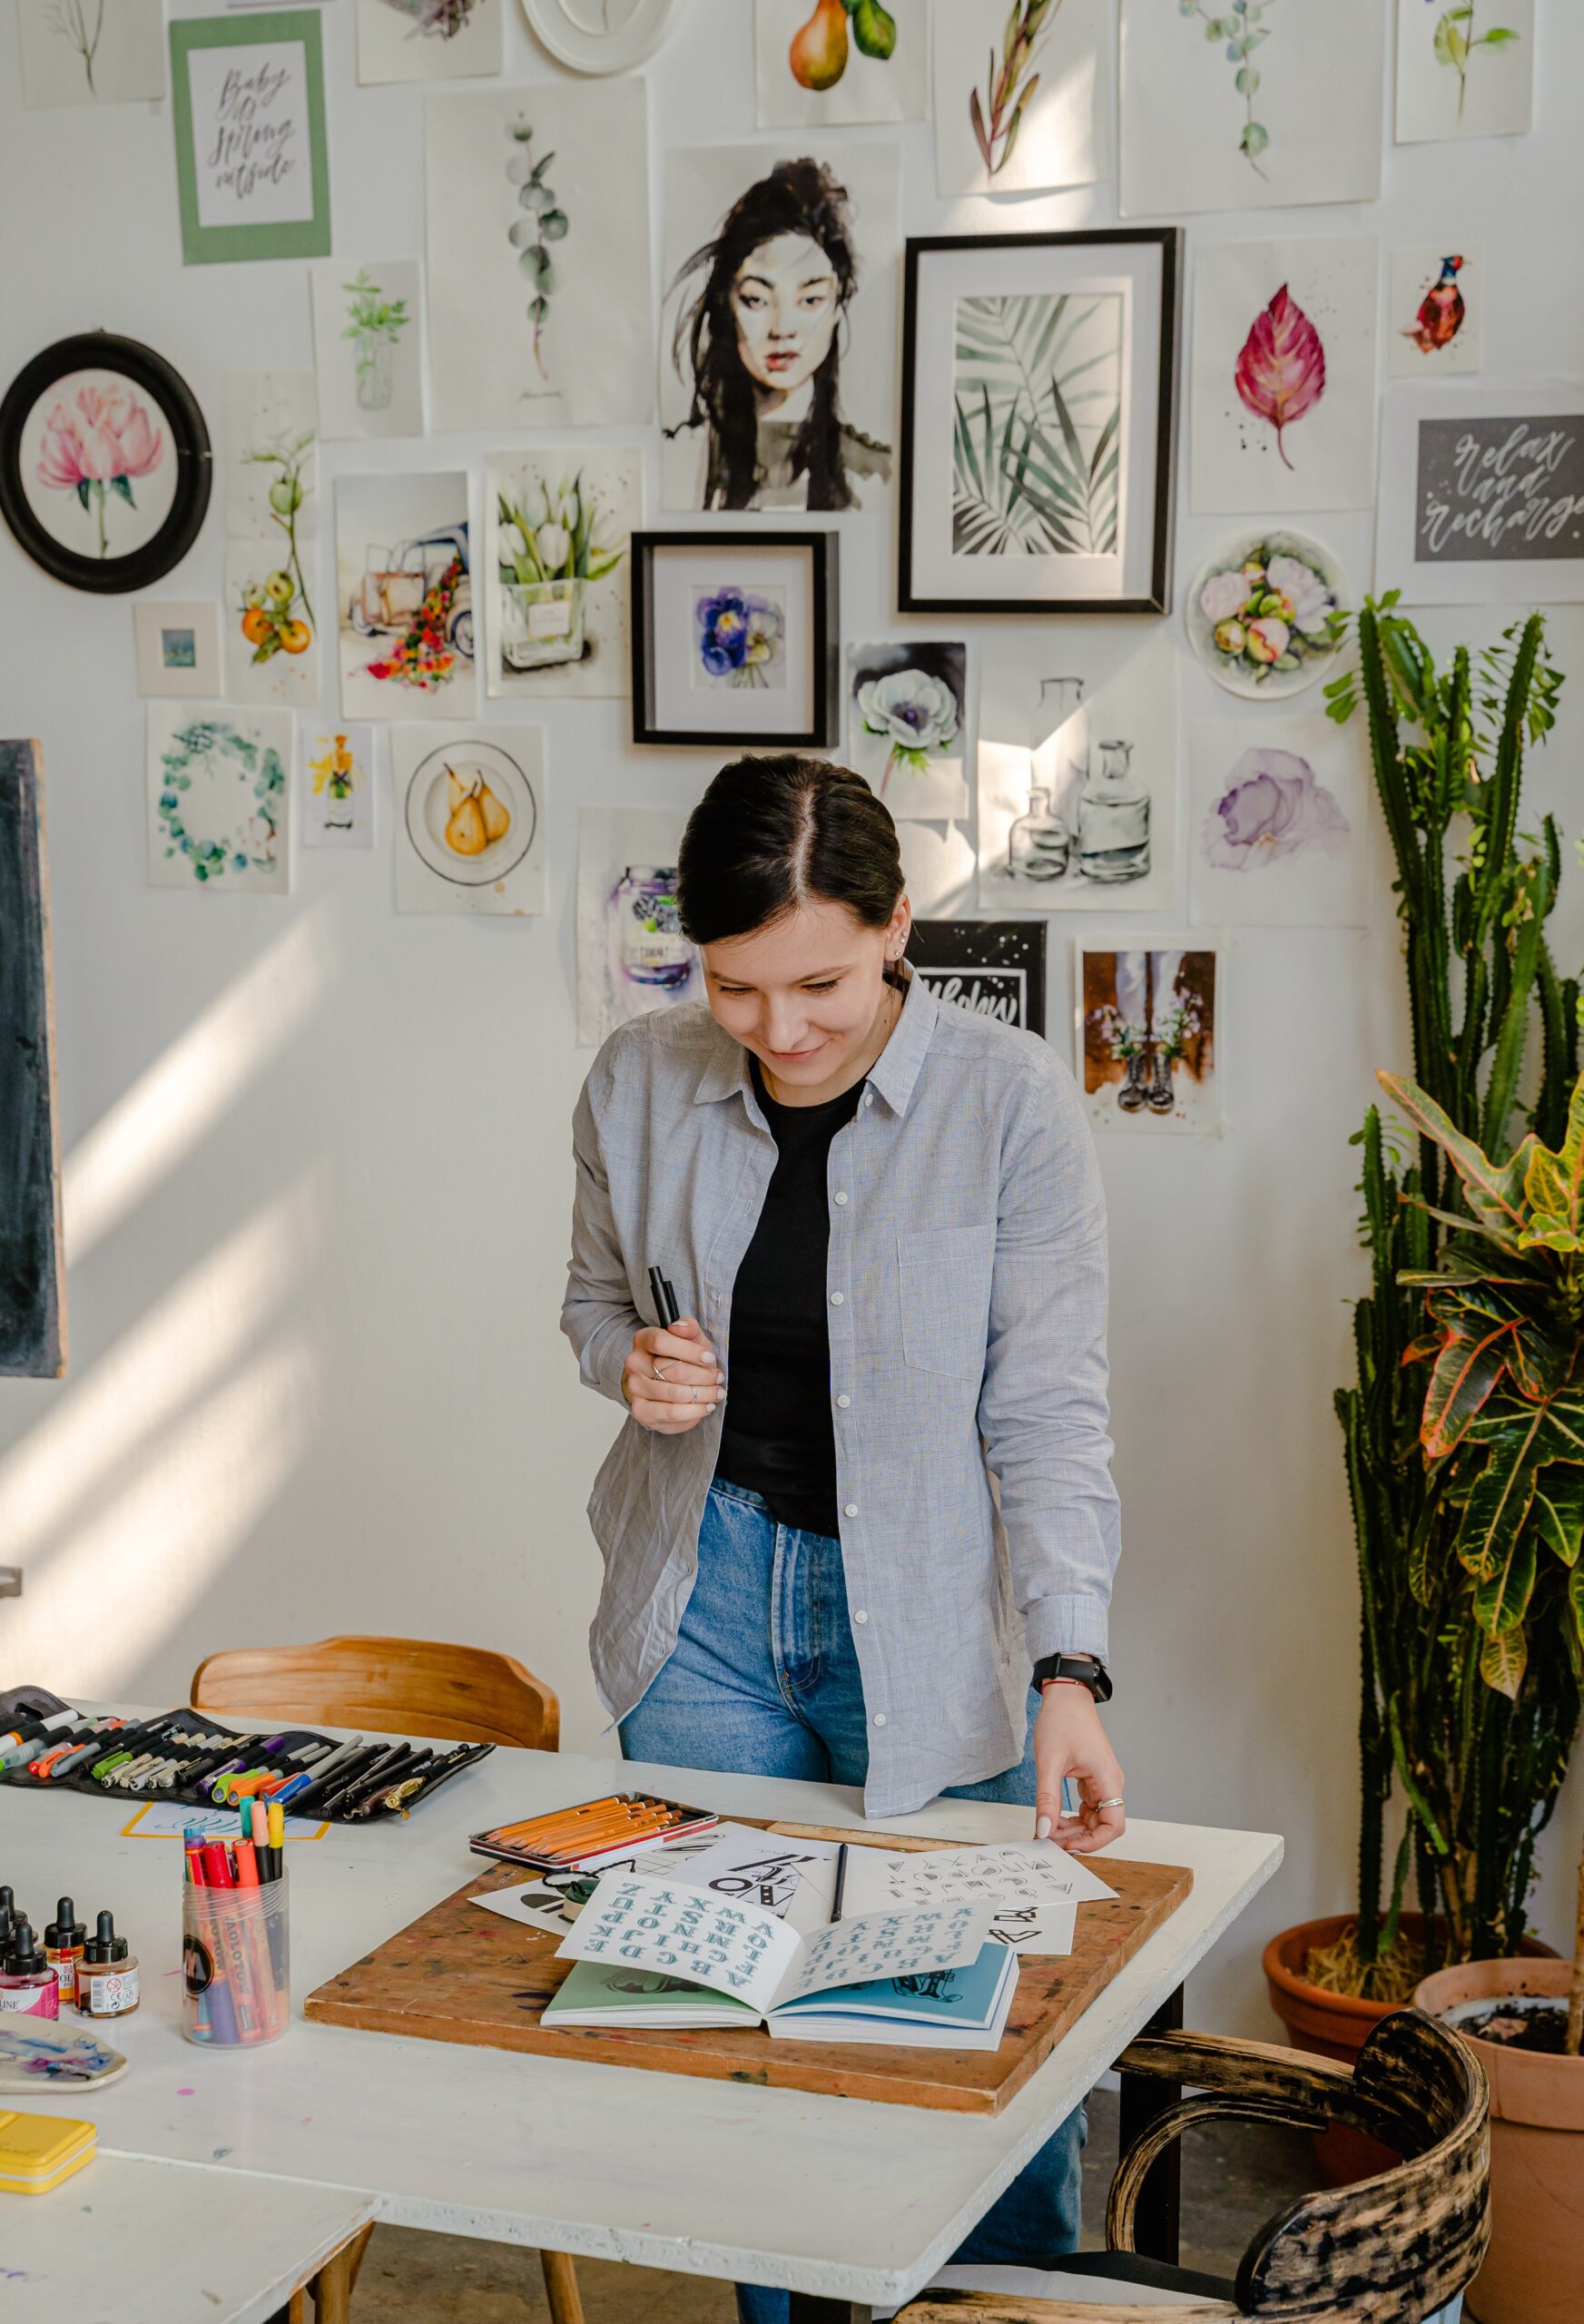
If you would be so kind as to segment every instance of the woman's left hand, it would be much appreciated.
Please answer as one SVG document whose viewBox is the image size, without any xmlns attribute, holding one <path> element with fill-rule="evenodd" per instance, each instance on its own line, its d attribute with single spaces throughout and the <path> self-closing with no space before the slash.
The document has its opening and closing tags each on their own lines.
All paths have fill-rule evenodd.
<svg viewBox="0 0 1584 2324">
<path fill-rule="evenodd" d="M 1122 1770 L 1108 1743 L 1094 1698 L 1082 1684 L 1058 1682 L 1046 1686 L 1033 1736 L 1037 1781 L 1036 1837 L 1051 1839 L 1074 1853 L 1096 1853 L 1121 1836 L 1126 1827 L 1126 1812 L 1122 1806 L 1098 1804 L 1121 1800 L 1125 1788 Z M 1062 1805 L 1064 1777 L 1076 1781 L 1082 1805 L 1077 1815 L 1065 1814 Z"/>
</svg>

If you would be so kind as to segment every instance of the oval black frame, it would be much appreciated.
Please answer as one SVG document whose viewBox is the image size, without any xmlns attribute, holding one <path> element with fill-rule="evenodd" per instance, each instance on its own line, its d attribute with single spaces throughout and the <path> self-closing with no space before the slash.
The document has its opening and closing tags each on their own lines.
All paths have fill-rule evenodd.
<svg viewBox="0 0 1584 2324">
<path fill-rule="evenodd" d="M 15 378 L 0 403 L 0 514 L 24 552 L 44 571 L 71 587 L 95 594 L 125 594 L 146 587 L 167 575 L 191 549 L 204 522 L 212 487 L 212 450 L 202 409 L 184 379 L 163 357 L 140 342 L 97 330 L 58 340 L 31 359 Z M 156 398 L 170 425 L 178 464 L 175 492 L 168 516 L 157 533 L 125 557 L 100 560 L 71 551 L 46 531 L 32 510 L 21 481 L 20 447 L 25 419 L 52 384 L 74 371 L 90 369 L 116 370 Z"/>
</svg>

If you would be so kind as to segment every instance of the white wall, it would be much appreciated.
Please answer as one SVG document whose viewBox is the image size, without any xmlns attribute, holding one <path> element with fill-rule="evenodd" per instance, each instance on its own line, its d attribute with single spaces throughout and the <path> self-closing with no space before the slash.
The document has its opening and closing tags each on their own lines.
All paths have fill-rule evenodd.
<svg viewBox="0 0 1584 2324">
<path fill-rule="evenodd" d="M 556 1324 L 570 1187 L 567 1118 L 588 1057 L 575 1047 L 570 994 L 577 804 L 687 803 L 713 768 L 708 756 L 631 750 L 625 704 L 548 704 L 551 914 L 533 925 L 394 917 L 389 856 L 299 855 L 290 901 L 152 892 L 144 883 L 142 730 L 128 604 L 62 590 L 0 537 L 0 731 L 43 737 L 51 832 L 74 1362 L 64 1384 L 0 1383 L 0 1556 L 25 1565 L 25 1596 L 0 1610 L 5 1680 L 173 1700 L 209 1649 L 376 1627 L 507 1646 L 559 1689 L 568 1745 L 594 1748 L 603 1725 L 584 1655 L 597 1574 L 582 1505 L 615 1414 L 581 1391 Z M 1283 1830 L 1287 1866 L 1195 1986 L 1200 2022 L 1266 2030 L 1257 1947 L 1277 1925 L 1348 1903 L 1355 1821 L 1356 1600 L 1332 1387 L 1349 1374 L 1349 1300 L 1363 1280 L 1354 1239 L 1355 1128 L 1377 1063 L 1406 1063 L 1397 941 L 1385 894 L 1372 932 L 1249 933 L 1230 960 L 1227 1137 L 1104 1147 L 1113 1218 L 1115 1407 L 1127 1539 L 1114 1626 L 1116 1734 L 1140 1813 Z M 8 23 L 0 24 L 0 378 L 59 335 L 98 325 L 148 340 L 176 361 L 218 430 L 227 373 L 311 365 L 306 271 L 297 264 L 182 268 L 166 108 L 22 112 Z M 1537 133 L 1526 142 L 1388 150 L 1380 210 L 1195 219 L 1189 243 L 1294 231 L 1486 243 L 1490 378 L 1584 371 L 1575 249 L 1581 166 L 1566 94 L 1584 83 L 1584 10 L 1545 9 Z M 356 88 L 350 5 L 325 7 L 337 252 L 355 260 L 422 251 L 421 91 Z M 665 145 L 754 135 L 748 0 L 684 0 L 680 30 L 649 69 L 654 157 Z M 1002 204 L 937 202 L 929 130 L 900 133 L 908 231 L 1076 227 L 1114 219 L 1114 188 Z M 893 599 L 888 526 L 843 519 L 843 626 L 850 636 L 886 635 Z M 326 449 L 322 485 L 340 468 L 477 464 L 482 438 Z M 218 501 L 198 548 L 155 595 L 216 592 L 222 574 Z M 1541 781 L 1577 832 L 1579 703 Z M 1323 523 L 1357 585 L 1367 581 L 1372 527 L 1362 513 Z M 555 73 L 512 11 L 508 76 Z M 1178 576 L 1230 526 L 1184 517 Z M 1584 871 L 1571 866 L 1565 960 L 1584 950 Z M 1540 1916 L 1557 1942 L 1569 1924 L 1568 1883 L 1553 1869 Z M 1184 716 L 1217 714 L 1222 698 L 1185 663 Z M 1584 619 L 1559 622 L 1562 656 L 1584 694 Z M 1584 1788 L 1576 1776 L 1550 1856 L 1577 1845 Z M 1065 944 L 1056 942 L 1052 1026 L 1068 1021 Z M 1027 627 L 1032 670 L 1052 631 Z"/>
</svg>

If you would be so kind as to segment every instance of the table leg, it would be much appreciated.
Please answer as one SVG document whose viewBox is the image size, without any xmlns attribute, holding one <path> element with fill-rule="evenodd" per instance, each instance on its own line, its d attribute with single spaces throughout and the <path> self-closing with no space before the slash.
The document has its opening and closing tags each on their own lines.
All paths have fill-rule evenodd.
<svg viewBox="0 0 1584 2324">
<path fill-rule="evenodd" d="M 793 2291 L 790 2296 L 790 2324 L 870 2324 L 872 2310 L 869 2305 L 826 2299 Z"/>
<path fill-rule="evenodd" d="M 1180 2142 L 1175 2143 L 1149 2171 L 1140 2191 L 1136 2213 L 1135 2245 L 1139 2254 L 1176 2265 L 1179 2251 L 1180 2191 Z M 1179 2102 L 1183 2085 L 1124 2070 L 1120 2071 L 1119 2152 L 1126 2152 L 1132 2141 L 1159 2115 Z M 1179 2030 L 1184 2024 L 1184 1993 L 1180 1985 L 1154 2014 L 1144 2030 L 1147 2034 Z"/>
</svg>

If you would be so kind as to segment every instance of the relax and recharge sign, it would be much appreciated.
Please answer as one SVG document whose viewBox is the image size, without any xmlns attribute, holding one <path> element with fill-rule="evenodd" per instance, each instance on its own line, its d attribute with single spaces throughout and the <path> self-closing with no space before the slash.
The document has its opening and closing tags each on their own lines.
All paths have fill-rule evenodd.
<svg viewBox="0 0 1584 2324">
<path fill-rule="evenodd" d="M 1506 417 L 1420 419 L 1415 562 L 1432 565 L 1569 560 L 1584 557 L 1584 403 L 1577 413 L 1530 419 Z"/>
</svg>

